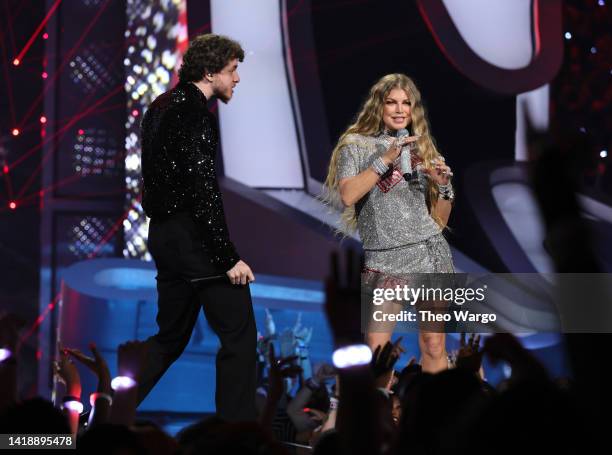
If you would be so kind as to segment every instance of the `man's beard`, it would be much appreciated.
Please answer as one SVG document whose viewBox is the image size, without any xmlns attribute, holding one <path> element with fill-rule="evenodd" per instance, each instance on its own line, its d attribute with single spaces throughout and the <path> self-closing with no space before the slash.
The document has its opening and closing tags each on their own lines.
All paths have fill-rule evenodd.
<svg viewBox="0 0 612 455">
<path fill-rule="evenodd" d="M 231 97 L 231 92 L 230 90 L 230 95 L 228 96 L 225 91 L 223 91 L 219 90 L 215 92 L 215 95 L 217 98 L 218 99 L 225 104 L 226 104 L 230 101 Z"/>
</svg>

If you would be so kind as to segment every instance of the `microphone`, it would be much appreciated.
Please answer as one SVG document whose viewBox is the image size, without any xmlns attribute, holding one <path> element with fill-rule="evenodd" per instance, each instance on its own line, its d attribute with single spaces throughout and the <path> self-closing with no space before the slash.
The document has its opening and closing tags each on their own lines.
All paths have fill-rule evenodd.
<svg viewBox="0 0 612 455">
<path fill-rule="evenodd" d="M 400 161 L 401 171 L 403 176 L 406 181 L 410 181 L 412 177 L 412 169 L 410 157 L 410 149 L 408 145 L 403 145 L 401 152 Z M 397 136 L 399 139 L 405 136 L 409 136 L 409 131 L 404 128 L 398 131 Z"/>
</svg>

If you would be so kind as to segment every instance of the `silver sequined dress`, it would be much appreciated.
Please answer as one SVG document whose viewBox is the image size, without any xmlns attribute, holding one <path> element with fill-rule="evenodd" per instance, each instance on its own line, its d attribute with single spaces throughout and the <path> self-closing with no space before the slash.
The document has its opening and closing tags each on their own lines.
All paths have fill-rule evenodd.
<svg viewBox="0 0 612 455">
<path fill-rule="evenodd" d="M 364 248 L 366 269 L 387 274 L 428 273 L 454 273 L 454 268 L 450 249 L 438 226 L 429 214 L 426 202 L 426 177 L 421 173 L 417 173 L 418 177 L 408 182 L 403 178 L 397 159 L 392 173 L 385 174 L 373 188 L 355 206 L 358 229 Z M 354 134 L 348 136 L 345 144 L 340 150 L 337 172 L 338 179 L 354 176 L 370 167 L 372 162 L 387 151 L 394 137 L 384 134 L 368 136 Z"/>
</svg>

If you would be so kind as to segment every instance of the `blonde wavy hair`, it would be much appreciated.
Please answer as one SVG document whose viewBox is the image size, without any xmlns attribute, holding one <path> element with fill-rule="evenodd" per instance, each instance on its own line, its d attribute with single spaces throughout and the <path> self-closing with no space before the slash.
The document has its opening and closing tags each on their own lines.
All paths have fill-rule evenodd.
<svg viewBox="0 0 612 455">
<path fill-rule="evenodd" d="M 411 123 L 409 124 L 412 135 L 420 135 L 417 144 L 416 152 L 423 160 L 425 167 L 432 168 L 431 160 L 441 156 L 437 149 L 434 139 L 431 135 L 426 113 L 422 102 L 421 95 L 412 79 L 403 74 L 396 73 L 385 76 L 378 80 L 370 90 L 369 94 L 355 120 L 344 132 L 340 137 L 332 153 L 324 188 L 323 200 L 330 205 L 339 207 L 337 168 L 342 147 L 351 143 L 351 135 L 356 134 L 367 136 L 372 136 L 381 133 L 385 127 L 382 119 L 384 102 L 391 90 L 397 88 L 404 90 L 411 102 Z M 431 215 L 437 224 L 442 228 L 446 227 L 439 217 L 435 216 L 435 209 L 438 199 L 438 186 L 428 179 L 427 198 L 427 204 Z M 357 224 L 355 206 L 344 208 L 342 215 L 343 227 L 350 232 L 355 232 Z"/>
</svg>

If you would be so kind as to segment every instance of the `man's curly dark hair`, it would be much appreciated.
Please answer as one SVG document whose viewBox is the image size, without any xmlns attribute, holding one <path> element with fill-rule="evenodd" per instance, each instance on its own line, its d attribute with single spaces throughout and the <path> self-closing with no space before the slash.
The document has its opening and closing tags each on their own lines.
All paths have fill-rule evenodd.
<svg viewBox="0 0 612 455">
<path fill-rule="evenodd" d="M 182 65 L 179 71 L 179 79 L 183 82 L 196 82 L 201 80 L 207 72 L 214 74 L 219 72 L 232 60 L 236 58 L 241 62 L 244 60 L 244 51 L 239 43 L 227 37 L 214 34 L 205 34 L 197 37 L 191 42 L 187 51 L 184 55 Z"/>
</svg>

